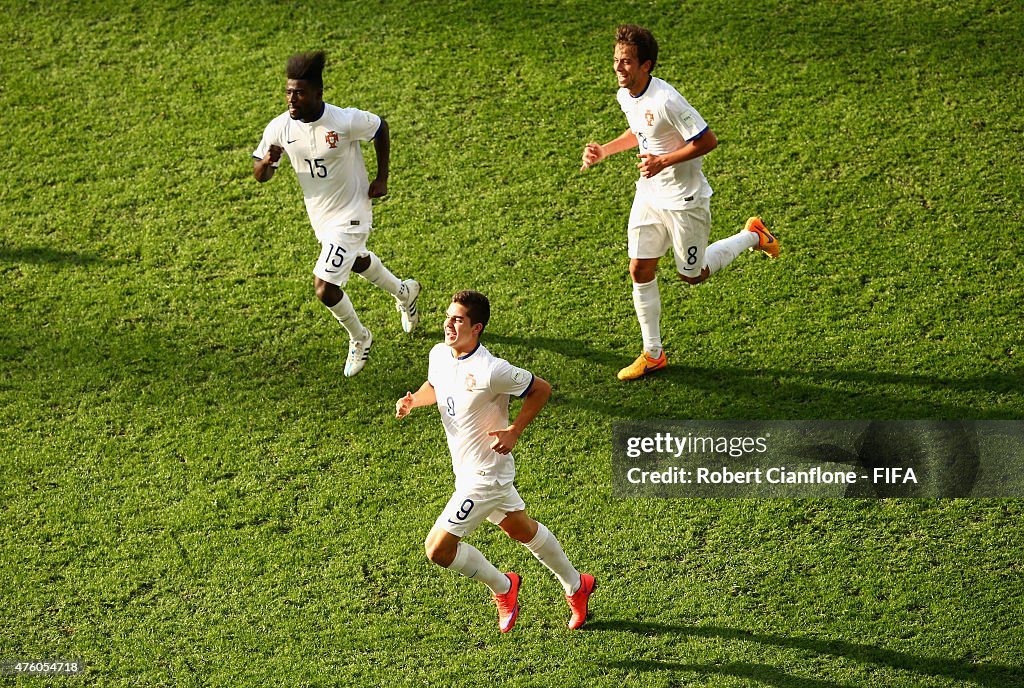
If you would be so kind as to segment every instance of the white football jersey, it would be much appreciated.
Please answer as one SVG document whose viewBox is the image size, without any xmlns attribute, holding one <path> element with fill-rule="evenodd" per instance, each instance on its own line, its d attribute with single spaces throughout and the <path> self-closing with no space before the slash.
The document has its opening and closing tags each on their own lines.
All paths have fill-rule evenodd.
<svg viewBox="0 0 1024 688">
<path fill-rule="evenodd" d="M 638 97 L 633 97 L 627 88 L 620 88 L 617 93 L 617 100 L 627 119 L 630 129 L 638 140 L 639 152 L 663 155 L 673 152 L 703 133 L 708 127 L 702 117 L 670 84 L 652 76 L 647 87 Z M 712 195 L 712 190 L 701 170 L 702 158 L 698 158 L 670 166 L 651 178 L 640 178 L 637 182 L 637 194 L 645 199 L 651 206 L 666 209 L 681 209 L 693 204 L 694 199 L 706 199 Z"/>
<path fill-rule="evenodd" d="M 325 103 L 323 115 L 317 120 L 309 123 L 292 119 L 286 111 L 269 123 L 253 156 L 263 160 L 271 145 L 282 146 L 295 171 L 304 194 L 306 208 L 314 231 L 319 235 L 322 231 L 367 232 L 372 226 L 372 205 L 369 196 L 369 182 L 359 142 L 372 140 L 380 127 L 381 120 L 376 114 L 352 108 L 341 108 Z"/>
<path fill-rule="evenodd" d="M 533 374 L 492 355 L 482 344 L 471 353 L 459 358 L 453 357 L 451 348 L 440 342 L 432 348 L 429 358 L 428 382 L 433 386 L 452 458 L 457 491 L 477 485 L 507 484 L 515 479 L 515 464 L 511 454 L 498 454 L 490 448 L 494 440 L 487 433 L 507 428 L 509 424 L 509 408 L 511 395 L 522 397 L 527 394 L 534 380 Z"/>
</svg>

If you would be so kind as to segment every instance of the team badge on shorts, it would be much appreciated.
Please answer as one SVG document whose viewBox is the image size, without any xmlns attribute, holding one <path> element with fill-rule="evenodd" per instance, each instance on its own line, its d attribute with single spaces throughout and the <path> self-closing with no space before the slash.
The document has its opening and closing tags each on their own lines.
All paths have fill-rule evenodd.
<svg viewBox="0 0 1024 688">
<path fill-rule="evenodd" d="M 339 138 L 338 134 L 332 130 L 326 133 L 325 140 L 331 149 L 335 149 Z"/>
<path fill-rule="evenodd" d="M 654 116 L 653 111 L 647 110 L 644 115 L 646 122 L 648 126 L 653 126 L 654 122 Z"/>
</svg>

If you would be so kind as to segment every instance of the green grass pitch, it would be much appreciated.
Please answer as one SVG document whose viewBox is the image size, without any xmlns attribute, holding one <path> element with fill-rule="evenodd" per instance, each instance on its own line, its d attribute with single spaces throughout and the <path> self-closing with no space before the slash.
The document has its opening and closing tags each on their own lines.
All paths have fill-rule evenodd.
<svg viewBox="0 0 1024 688">
<path fill-rule="evenodd" d="M 0 20 L 0 660 L 82 658 L 89 667 L 84 678 L 6 678 L 16 685 L 173 686 L 692 686 L 997 688 L 1024 685 L 1023 507 L 1015 500 L 624 500 L 610 496 L 611 423 L 617 419 L 1023 419 L 1021 248 L 1024 199 L 1024 10 L 1016 0 L 585 2 L 87 2 L 10 0 Z M 485 588 L 426 562 L 421 542 L 453 485 L 439 418 L 428 408 L 396 423 L 393 401 L 422 381 L 449 294 L 467 286 L 488 292 L 496 311 L 484 340 L 492 350 L 550 380 L 556 395 L 517 448 L 520 492 L 580 566 L 600 579 L 587 631 L 570 634 L 558 584 L 523 548 L 486 526 L 470 539 L 500 567 L 523 572 L 522 615 L 512 634 L 499 635 Z M 625 256 L 625 228 L 635 172 L 628 154 L 578 172 L 584 142 L 610 139 L 626 127 L 614 99 L 612 31 L 621 21 L 649 25 L 662 45 L 657 74 L 681 89 L 722 141 L 704 164 L 714 190 L 712 238 L 726 237 L 756 213 L 778 232 L 785 252 L 777 262 L 750 253 L 700 287 L 688 288 L 662 262 L 663 330 L 671 367 L 652 379 L 621 385 L 614 374 L 640 351 Z M 347 337 L 311 293 L 316 246 L 290 169 L 263 186 L 251 179 L 251 156 L 265 124 L 283 109 L 283 63 L 292 51 L 327 48 L 326 101 L 377 111 L 392 125 L 390 196 L 378 203 L 371 246 L 397 274 L 423 282 L 421 331 L 404 336 L 390 298 L 355 278 L 348 291 L 376 338 L 370 365 L 355 379 L 341 378 Z"/>
</svg>

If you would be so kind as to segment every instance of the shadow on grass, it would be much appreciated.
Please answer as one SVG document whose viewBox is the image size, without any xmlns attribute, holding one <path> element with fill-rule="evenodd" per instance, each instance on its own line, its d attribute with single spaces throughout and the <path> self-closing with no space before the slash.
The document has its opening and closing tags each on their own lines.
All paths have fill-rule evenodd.
<svg viewBox="0 0 1024 688">
<path fill-rule="evenodd" d="M 852 684 L 843 684 L 825 680 L 813 679 L 791 675 L 771 666 L 746 662 L 740 662 L 717 664 L 692 664 L 652 660 L 638 660 L 629 662 L 611 662 L 604 664 L 607 668 L 628 671 L 657 672 L 661 671 L 684 672 L 707 675 L 722 675 L 751 680 L 756 685 L 775 686 L 779 688 L 855 688 Z"/>
<path fill-rule="evenodd" d="M 721 627 L 677 626 L 664 624 L 609 620 L 589 622 L 586 628 L 591 632 L 602 631 L 625 632 L 643 636 L 680 636 L 752 643 L 836 657 L 913 673 L 923 676 L 958 680 L 981 686 L 996 688 L 1024 687 L 1024 667 L 972 663 L 935 657 L 920 656 L 852 642 L 749 632 L 741 629 Z M 755 680 L 768 685 L 786 687 L 845 688 L 844 684 L 789 675 L 771 666 L 740 662 L 725 664 L 697 664 L 651 660 L 607 663 L 608 667 L 636 671 L 679 671 L 720 674 Z"/>
<path fill-rule="evenodd" d="M 101 260 L 92 254 L 58 250 L 45 247 L 14 247 L 0 246 L 0 264 L 15 264 L 24 263 L 58 265 L 86 265 L 95 263 Z"/>
<path fill-rule="evenodd" d="M 652 417 L 649 409 L 631 405 L 630 400 L 638 391 L 649 397 L 650 388 L 667 384 L 677 384 L 698 395 L 719 395 L 726 391 L 737 400 L 770 399 L 772 407 L 789 405 L 810 408 L 800 417 L 887 417 L 953 419 L 1010 419 L 1018 416 L 1010 406 L 1005 413 L 986 414 L 970 404 L 938 403 L 919 398 L 918 389 L 931 396 L 949 397 L 951 393 L 966 393 L 1016 395 L 1024 388 L 1024 369 L 961 377 L 941 377 L 908 373 L 840 370 L 806 370 L 766 367 L 709 366 L 703 367 L 673 364 L 649 378 L 622 384 L 624 393 L 613 398 L 567 389 L 561 389 L 554 402 L 571 404 L 618 419 Z M 595 349 L 578 341 L 543 337 L 523 337 L 488 334 L 488 340 L 506 345 L 547 350 L 567 358 L 583 359 L 604 370 L 610 383 L 615 383 L 615 373 L 630 361 L 612 351 Z M 778 418 L 768 409 L 768 414 L 772 419 L 796 418 L 786 410 Z M 764 417 L 764 405 L 750 412 Z M 670 412 L 670 417 L 679 417 L 680 413 Z"/>
</svg>

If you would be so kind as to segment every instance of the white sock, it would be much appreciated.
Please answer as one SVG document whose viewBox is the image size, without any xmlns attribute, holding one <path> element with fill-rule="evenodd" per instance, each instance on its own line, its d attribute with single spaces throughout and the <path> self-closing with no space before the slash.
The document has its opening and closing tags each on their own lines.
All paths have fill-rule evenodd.
<svg viewBox="0 0 1024 688">
<path fill-rule="evenodd" d="M 633 283 L 633 301 L 640 326 L 644 349 L 652 358 L 659 358 L 662 352 L 662 346 L 660 328 L 661 303 L 657 277 L 649 283 Z"/>
<path fill-rule="evenodd" d="M 510 591 L 511 583 L 507 576 L 491 564 L 475 547 L 460 541 L 457 546 L 457 553 L 452 563 L 448 568 L 469 578 L 482 582 L 496 594 L 504 594 Z"/>
<path fill-rule="evenodd" d="M 361 273 L 357 273 L 372 284 L 396 297 L 400 295 L 402 288 L 401 281 L 394 275 L 390 271 L 374 253 L 369 253 L 370 264 L 368 268 Z"/>
<path fill-rule="evenodd" d="M 346 291 L 338 303 L 328 308 L 341 325 L 345 328 L 352 339 L 360 339 L 364 337 L 365 330 L 354 309 Z"/>
<path fill-rule="evenodd" d="M 754 232 L 743 230 L 736 234 L 715 242 L 706 249 L 705 256 L 705 264 L 710 269 L 710 274 L 714 274 L 728 265 L 738 257 L 740 253 L 746 249 L 757 246 L 758 242 L 758 235 Z"/>
<path fill-rule="evenodd" d="M 525 544 L 528 550 L 543 564 L 552 571 L 561 583 L 566 594 L 570 595 L 580 588 L 581 581 L 580 574 L 568 559 L 556 537 L 543 524 L 539 524 L 537 535 L 529 542 Z"/>
</svg>

